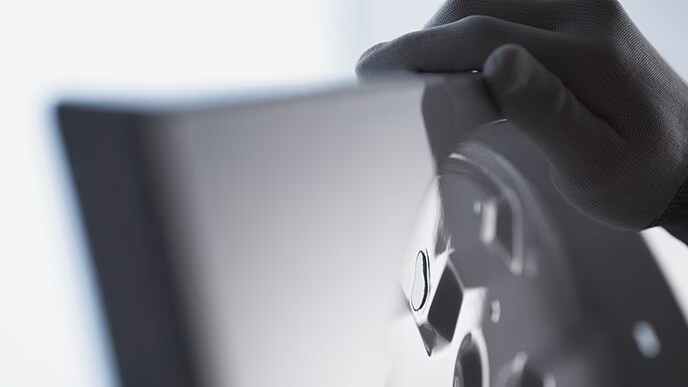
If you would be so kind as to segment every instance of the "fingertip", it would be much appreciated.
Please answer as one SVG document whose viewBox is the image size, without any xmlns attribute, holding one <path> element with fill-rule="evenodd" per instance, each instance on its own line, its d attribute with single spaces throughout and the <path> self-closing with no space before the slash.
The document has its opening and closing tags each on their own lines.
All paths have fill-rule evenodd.
<svg viewBox="0 0 688 387">
<path fill-rule="evenodd" d="M 365 51 L 359 58 L 356 64 L 355 69 L 355 73 L 359 78 L 363 78 L 367 76 L 373 69 L 373 59 L 378 52 L 387 42 L 383 42 L 374 45 Z"/>
<path fill-rule="evenodd" d="M 532 58 L 528 52 L 521 46 L 514 44 L 506 44 L 493 51 L 488 57 L 485 62 L 483 70 L 486 81 L 494 93 L 500 96 L 506 94 L 513 94 L 516 89 L 523 85 L 525 77 L 530 71 Z"/>
</svg>

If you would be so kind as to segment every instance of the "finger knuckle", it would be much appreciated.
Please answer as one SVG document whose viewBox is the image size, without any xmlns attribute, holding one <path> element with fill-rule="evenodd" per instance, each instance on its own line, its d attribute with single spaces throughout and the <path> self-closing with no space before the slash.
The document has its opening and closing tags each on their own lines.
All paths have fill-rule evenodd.
<svg viewBox="0 0 688 387">
<path fill-rule="evenodd" d="M 472 15 L 466 17 L 461 20 L 461 22 L 466 28 L 474 33 L 478 34 L 482 34 L 487 33 L 494 30 L 495 26 L 495 18 L 489 16 L 481 15 Z"/>
</svg>

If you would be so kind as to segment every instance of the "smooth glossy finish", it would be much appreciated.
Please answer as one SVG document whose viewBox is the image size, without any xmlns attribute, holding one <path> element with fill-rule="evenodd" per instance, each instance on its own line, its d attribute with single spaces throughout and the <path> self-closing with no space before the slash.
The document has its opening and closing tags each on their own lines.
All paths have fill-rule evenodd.
<svg viewBox="0 0 688 387">
<path fill-rule="evenodd" d="M 655 358 L 661 354 L 661 344 L 656 332 L 650 323 L 645 321 L 639 321 L 633 327 L 633 336 L 639 351 L 645 357 L 650 359 Z"/>
<path fill-rule="evenodd" d="M 411 304 L 413 310 L 418 311 L 425 306 L 428 297 L 430 282 L 429 275 L 430 277 L 430 266 L 428 255 L 426 251 L 418 251 L 416 258 L 415 273 L 412 287 Z"/>
<path fill-rule="evenodd" d="M 454 387 L 483 387 L 483 367 L 481 354 L 478 346 L 474 341 L 471 334 L 469 334 L 463 339 L 456 362 L 454 381 Z"/>
</svg>

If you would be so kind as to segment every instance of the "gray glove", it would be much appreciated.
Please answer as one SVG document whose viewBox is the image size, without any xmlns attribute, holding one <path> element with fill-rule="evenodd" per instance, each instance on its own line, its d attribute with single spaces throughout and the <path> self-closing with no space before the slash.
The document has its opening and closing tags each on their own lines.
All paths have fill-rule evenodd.
<svg viewBox="0 0 688 387">
<path fill-rule="evenodd" d="M 379 72 L 400 71 L 452 73 L 482 70 L 487 85 L 503 115 L 530 137 L 548 156 L 552 165 L 552 178 L 559 191 L 573 206 L 593 218 L 619 228 L 640 229 L 656 225 L 688 225 L 688 188 L 685 183 L 688 172 L 688 89 L 679 77 L 662 59 L 633 24 L 619 3 L 612 0 L 449 0 L 424 29 L 375 46 L 364 53 L 356 69 L 360 76 L 372 76 Z"/>
</svg>

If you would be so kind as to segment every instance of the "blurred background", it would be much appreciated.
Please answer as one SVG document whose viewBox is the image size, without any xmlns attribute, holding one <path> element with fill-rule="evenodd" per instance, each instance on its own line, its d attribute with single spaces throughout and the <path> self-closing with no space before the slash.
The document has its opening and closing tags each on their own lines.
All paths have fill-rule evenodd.
<svg viewBox="0 0 688 387">
<path fill-rule="evenodd" d="M 47 1 L 26 0 L 0 3 L 0 386 L 37 386 L 110 387 L 118 384 L 90 264 L 76 211 L 76 205 L 51 114 L 54 101 L 64 95 L 183 97 L 205 93 L 240 94 L 246 91 L 280 89 L 350 79 L 357 56 L 372 44 L 421 27 L 442 2 L 438 0 L 308 0 L 218 1 L 126 0 L 112 1 L 59 0 Z M 688 29 L 684 19 L 688 4 L 677 0 L 621 0 L 632 18 L 664 57 L 684 78 L 688 76 L 688 53 L 684 47 Z M 645 234 L 686 310 L 688 303 L 688 250 L 661 230 L 649 230 Z"/>
</svg>

